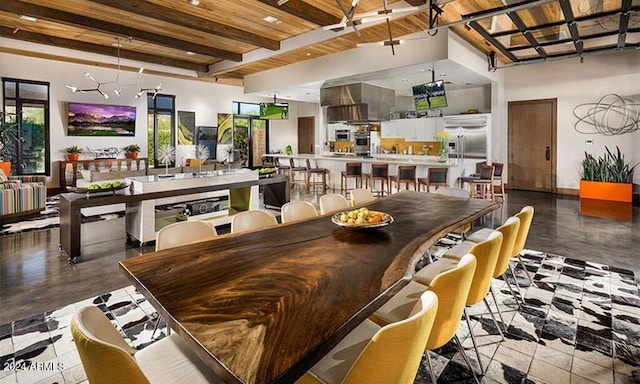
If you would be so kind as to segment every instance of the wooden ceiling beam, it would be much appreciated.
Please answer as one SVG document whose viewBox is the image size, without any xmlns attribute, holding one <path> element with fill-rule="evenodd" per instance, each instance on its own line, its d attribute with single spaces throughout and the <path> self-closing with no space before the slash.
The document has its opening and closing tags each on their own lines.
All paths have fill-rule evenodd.
<svg viewBox="0 0 640 384">
<path fill-rule="evenodd" d="M 278 0 L 259 0 L 260 2 L 280 10 L 318 25 L 323 26 L 336 24 L 340 22 L 340 18 L 308 4 L 301 0 L 290 0 L 281 6 L 278 5 Z"/>
<path fill-rule="evenodd" d="M 9 38 L 65 48 L 112 56 L 116 56 L 116 48 L 74 40 L 61 38 L 7 27 L 0 27 L 0 35 L 4 37 Z M 147 54 L 139 52 L 120 49 L 120 56 L 124 58 L 144 62 L 191 70 L 204 73 L 207 69 L 207 65 L 182 60 Z"/>
<path fill-rule="evenodd" d="M 275 40 L 246 31 L 186 13 L 177 11 L 170 8 L 140 0 L 133 1 L 119 0 L 88 0 L 93 2 L 115 8 L 120 10 L 164 21 L 165 22 L 182 26 L 225 38 L 272 50 L 280 50 L 280 42 Z"/>
<path fill-rule="evenodd" d="M 412 6 L 420 6 L 426 4 L 426 0 L 405 0 L 406 2 Z"/>
<path fill-rule="evenodd" d="M 74 26 L 78 26 L 92 30 L 124 37 L 129 37 L 139 40 L 184 51 L 189 51 L 205 55 L 238 62 L 242 61 L 242 55 L 237 53 L 198 44 L 121 25 L 110 23 L 105 21 L 41 6 L 20 1 L 15 0 L 11 1 L 0 1 L 0 10 L 13 13 L 20 15 L 27 15 L 52 21 Z"/>
</svg>

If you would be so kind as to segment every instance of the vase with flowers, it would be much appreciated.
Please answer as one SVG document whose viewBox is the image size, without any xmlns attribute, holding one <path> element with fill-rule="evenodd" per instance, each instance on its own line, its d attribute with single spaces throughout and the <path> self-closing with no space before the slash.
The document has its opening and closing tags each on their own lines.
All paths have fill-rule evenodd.
<svg viewBox="0 0 640 384">
<path fill-rule="evenodd" d="M 451 136 L 450 132 L 445 131 L 437 132 L 436 138 L 438 142 L 439 146 L 438 154 L 439 156 L 438 162 L 448 162 L 448 142 Z"/>
</svg>

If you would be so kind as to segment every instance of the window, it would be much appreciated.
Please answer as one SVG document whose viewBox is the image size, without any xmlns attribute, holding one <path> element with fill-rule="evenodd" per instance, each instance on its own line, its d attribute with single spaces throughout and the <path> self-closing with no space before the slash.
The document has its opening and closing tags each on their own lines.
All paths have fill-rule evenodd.
<svg viewBox="0 0 640 384">
<path fill-rule="evenodd" d="M 163 145 L 170 145 L 175 148 L 175 96 L 171 95 L 165 95 L 157 94 L 154 98 L 153 94 L 147 94 L 148 108 L 148 135 L 149 163 L 157 167 L 163 166 L 166 164 L 161 164 L 155 155 L 158 151 L 158 148 Z M 175 159 L 174 162 L 168 165 L 175 166 Z"/>
<path fill-rule="evenodd" d="M 18 122 L 18 139 L 15 157 L 12 162 L 12 173 L 18 175 L 50 175 L 50 156 L 49 139 L 50 135 L 49 114 L 49 83 L 7 78 L 2 78 L 4 91 L 3 106 L 6 114 L 5 118 L 10 122 Z"/>
</svg>

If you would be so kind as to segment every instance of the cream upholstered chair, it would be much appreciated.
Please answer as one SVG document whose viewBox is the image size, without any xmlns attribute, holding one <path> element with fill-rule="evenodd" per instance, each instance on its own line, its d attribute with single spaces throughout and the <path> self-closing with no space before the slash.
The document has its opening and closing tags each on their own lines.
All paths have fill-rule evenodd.
<svg viewBox="0 0 640 384">
<path fill-rule="evenodd" d="M 503 239 L 502 233 L 497 231 L 493 231 L 484 242 L 476 243 L 468 250 L 468 254 L 473 254 L 476 258 L 477 263 L 468 297 L 466 301 L 466 306 L 471 306 L 483 301 L 503 341 L 504 341 L 504 336 L 500 327 L 486 299 L 490 289 L 493 276 Z M 435 262 L 434 265 L 439 264 L 438 268 L 433 267 L 431 268 L 426 267 L 416 273 L 413 280 L 428 286 L 437 275 L 431 270 L 440 270 L 445 268 L 448 263 L 452 269 L 455 267 L 462 257 L 446 253 L 443 258 Z M 464 313 L 481 372 L 485 372 L 483 366 L 475 336 L 472 330 L 470 319 L 467 311 L 465 307 Z"/>
<path fill-rule="evenodd" d="M 469 198 L 471 197 L 468 191 L 464 189 L 455 187 L 441 187 L 436 190 L 435 194 L 436 193 L 452 197 Z M 464 241 L 465 237 L 466 239 L 466 234 L 472 229 L 471 223 L 467 223 L 459 227 L 452 232 L 459 233 Z"/>
<path fill-rule="evenodd" d="M 494 230 L 503 234 L 503 239 L 493 276 L 495 278 L 502 277 L 505 282 L 517 305 L 520 306 L 518 297 L 511 286 L 508 279 L 504 275 L 510 266 L 510 261 L 513 249 L 520 225 L 520 219 L 514 216 L 506 220 L 504 224 Z M 468 237 L 467 241 L 478 243 L 486 240 L 493 231 L 487 227 L 473 233 Z M 498 302 L 492 287 L 490 287 L 490 291 L 496 304 L 497 310 L 503 324 L 505 324 Z"/>
<path fill-rule="evenodd" d="M 351 204 L 353 207 L 357 206 L 362 205 L 375 200 L 375 197 L 370 189 L 358 188 L 351 191 Z"/>
<path fill-rule="evenodd" d="M 461 354 L 472 373 L 476 382 L 478 382 L 470 362 L 461 345 L 456 333 L 459 324 L 465 307 L 476 265 L 476 257 L 470 254 L 464 256 L 453 269 L 442 272 L 435 277 L 428 286 L 414 281 L 411 282 L 373 314 L 370 318 L 378 324 L 395 322 L 407 316 L 422 293 L 427 290 L 434 292 L 438 297 L 438 309 L 432 330 L 425 348 L 426 352 L 442 347 L 453 338 Z M 431 363 L 429 353 L 426 353 L 432 384 L 437 382 Z"/>
<path fill-rule="evenodd" d="M 217 236 L 217 231 L 209 222 L 194 220 L 196 221 L 184 221 L 170 224 L 160 229 L 156 235 L 155 251 L 159 251 L 164 249 L 171 248 L 197 242 L 209 240 Z"/>
<path fill-rule="evenodd" d="M 127 383 L 131 384 L 144 383 L 223 383 L 212 370 L 199 359 L 181 339 L 178 334 L 174 334 L 152 344 L 139 351 L 129 346 L 100 309 L 94 306 L 82 307 L 73 317 L 70 326 L 73 339 L 89 382 L 95 384 Z"/>
<path fill-rule="evenodd" d="M 320 213 L 323 214 L 349 209 L 350 205 L 346 198 L 340 194 L 327 194 L 320 197 L 319 202 L 320 209 Z"/>
<path fill-rule="evenodd" d="M 438 300 L 435 293 L 426 290 L 416 301 L 407 318 L 381 327 L 370 320 L 366 320 L 350 333 L 306 374 L 297 382 L 301 384 L 316 383 L 344 383 L 413 384 L 424 351 L 424 347 L 429 337 L 438 307 Z"/>
<path fill-rule="evenodd" d="M 278 222 L 274 214 L 269 211 L 263 210 L 250 210 L 248 211 L 244 211 L 236 214 L 232 217 L 231 226 L 231 233 L 236 233 L 246 231 L 263 229 L 272 226 L 278 225 Z"/>
<path fill-rule="evenodd" d="M 281 207 L 281 219 L 282 223 L 293 222 L 291 221 L 302 220 L 314 217 L 318 215 L 316 208 L 310 202 L 306 201 L 292 201 L 285 204 Z"/>
</svg>

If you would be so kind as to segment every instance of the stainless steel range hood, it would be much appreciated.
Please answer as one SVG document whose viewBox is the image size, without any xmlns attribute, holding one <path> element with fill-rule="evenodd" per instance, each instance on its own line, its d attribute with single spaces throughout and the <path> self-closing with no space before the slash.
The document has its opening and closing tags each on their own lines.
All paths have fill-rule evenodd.
<svg viewBox="0 0 640 384">
<path fill-rule="evenodd" d="M 352 84 L 332 87 L 321 88 L 320 92 L 321 106 L 327 106 L 327 123 L 343 122 L 367 124 L 371 122 L 388 121 L 390 118 L 390 110 L 395 102 L 395 94 L 394 90 L 363 83 Z"/>
</svg>

